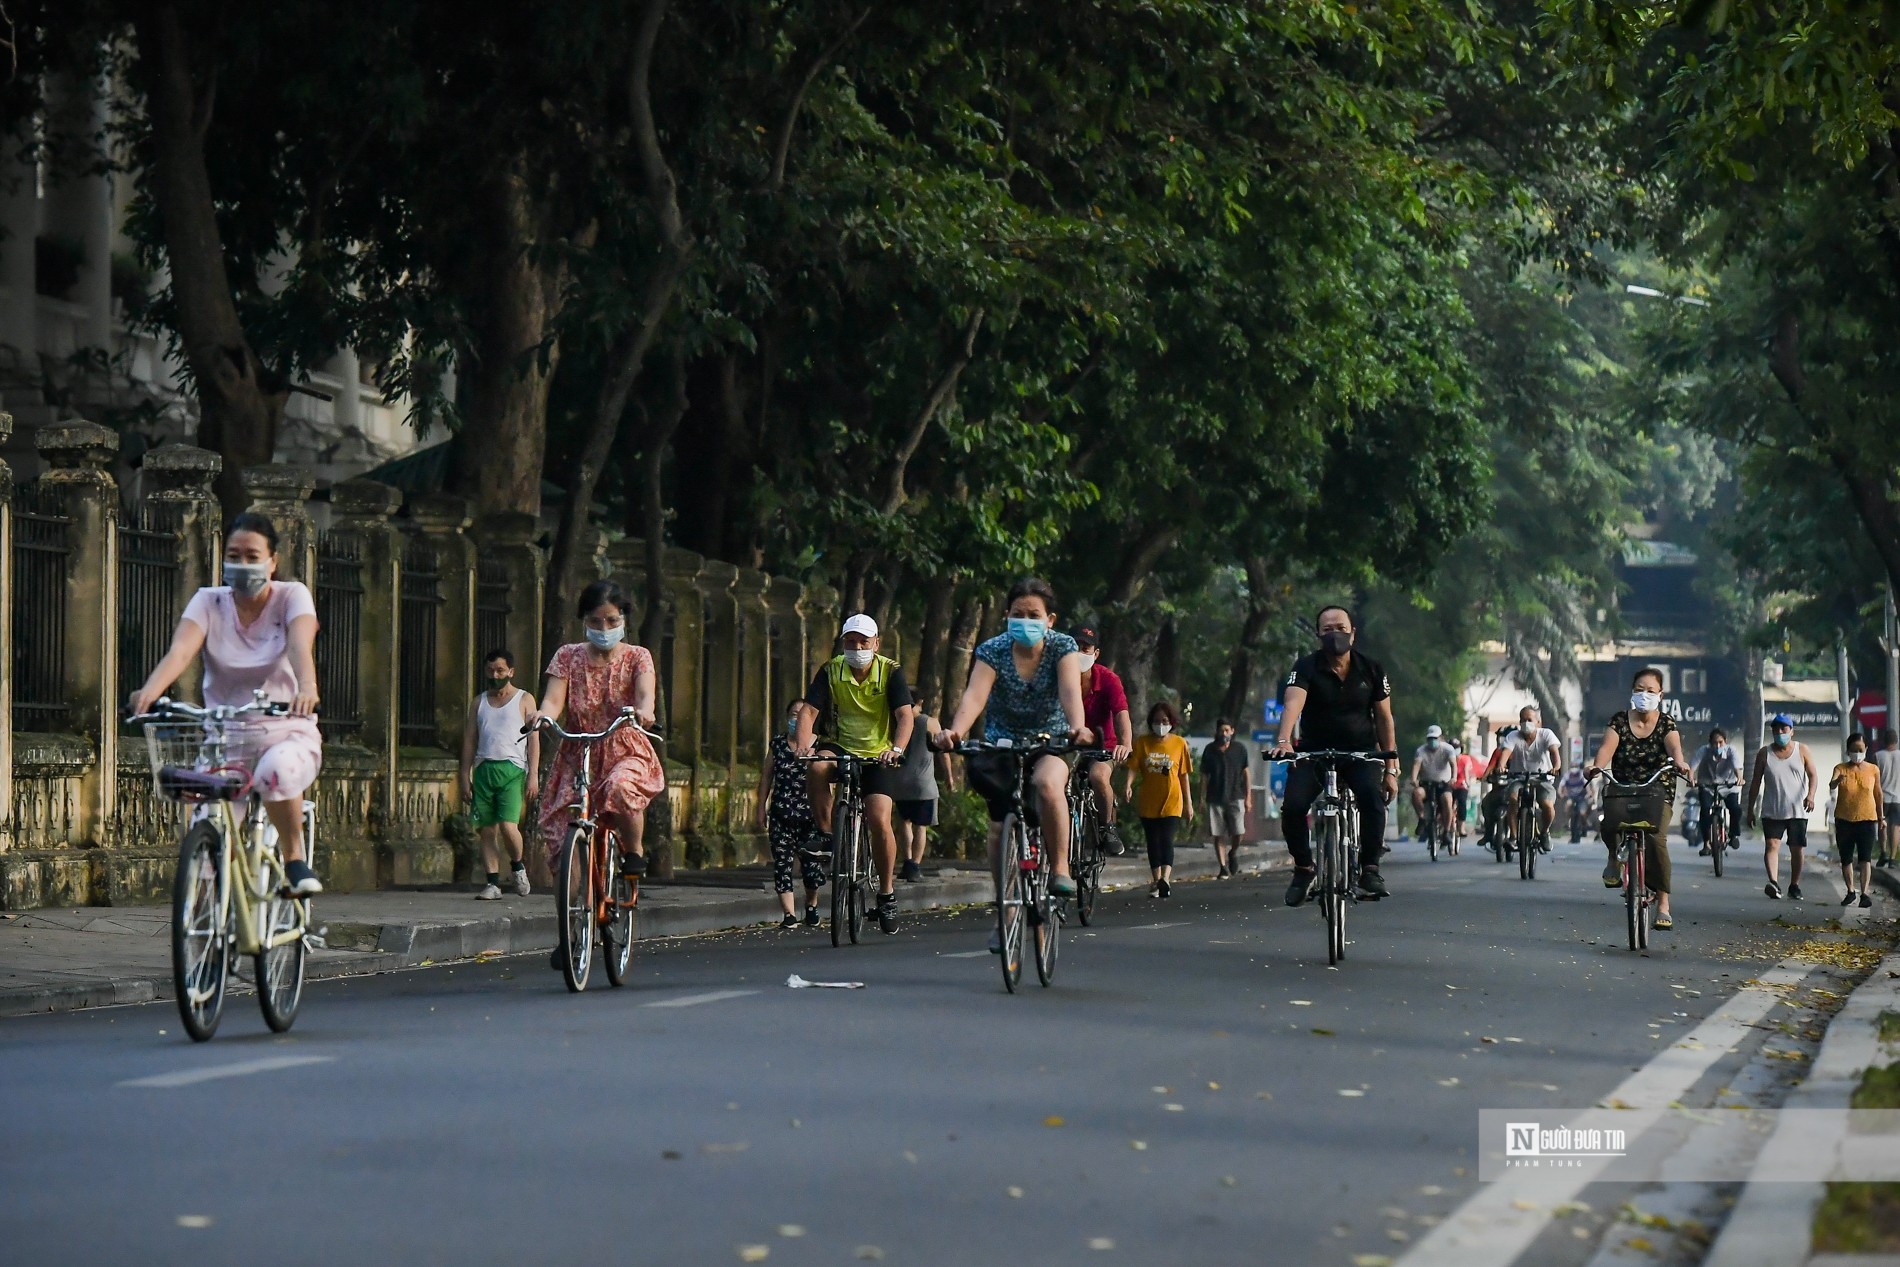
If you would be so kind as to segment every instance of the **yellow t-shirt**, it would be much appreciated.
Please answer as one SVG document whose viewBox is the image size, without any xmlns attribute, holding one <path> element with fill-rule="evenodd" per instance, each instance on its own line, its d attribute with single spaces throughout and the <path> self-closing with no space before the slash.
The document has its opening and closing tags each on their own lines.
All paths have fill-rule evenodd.
<svg viewBox="0 0 1900 1267">
<path fill-rule="evenodd" d="M 1880 786 L 1878 768 L 1873 761 L 1869 760 L 1857 764 L 1844 762 L 1835 767 L 1833 777 L 1840 780 L 1836 792 L 1835 817 L 1837 821 L 1850 822 L 1877 821 L 1880 817 Z"/>
<path fill-rule="evenodd" d="M 1127 765 L 1137 774 L 1136 807 L 1140 818 L 1182 817 L 1185 809 L 1182 774 L 1192 775 L 1191 753 L 1185 740 L 1174 734 L 1159 738 L 1151 733 L 1136 737 Z"/>
</svg>

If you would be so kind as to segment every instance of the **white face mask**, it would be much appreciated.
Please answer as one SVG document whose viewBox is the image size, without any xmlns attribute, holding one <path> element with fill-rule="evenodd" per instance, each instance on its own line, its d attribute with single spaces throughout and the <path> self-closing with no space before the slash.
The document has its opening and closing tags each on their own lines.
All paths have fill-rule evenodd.
<svg viewBox="0 0 1900 1267">
<path fill-rule="evenodd" d="M 1166 737 L 1171 733 L 1173 728 L 1171 724 L 1165 723 L 1154 723 L 1151 728 L 1154 734 L 1160 737 Z"/>
<path fill-rule="evenodd" d="M 1098 658 L 1097 653 L 1083 652 L 1080 654 L 1080 672 L 1084 674 L 1090 672 L 1097 662 Z"/>
<path fill-rule="evenodd" d="M 854 669 L 862 669 L 868 667 L 872 662 L 876 653 L 870 649 L 848 649 L 843 652 L 843 656 L 847 665 Z"/>
<path fill-rule="evenodd" d="M 1864 762 L 1866 755 L 1864 751 L 1849 751 L 1846 755 L 1847 761 L 1851 764 L 1858 764 Z"/>
<path fill-rule="evenodd" d="M 1630 698 L 1630 706 L 1632 710 L 1645 713 L 1656 711 L 1660 705 L 1661 695 L 1657 692 L 1639 690 L 1634 692 Z"/>
</svg>

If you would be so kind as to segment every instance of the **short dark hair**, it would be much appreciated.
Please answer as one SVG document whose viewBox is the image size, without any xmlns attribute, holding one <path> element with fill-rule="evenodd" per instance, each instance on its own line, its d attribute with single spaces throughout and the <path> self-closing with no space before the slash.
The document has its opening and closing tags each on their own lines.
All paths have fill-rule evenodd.
<svg viewBox="0 0 1900 1267">
<path fill-rule="evenodd" d="M 577 606 L 577 615 L 583 619 L 591 612 L 602 605 L 611 605 L 619 609 L 624 617 L 631 613 L 631 604 L 625 591 L 618 583 L 610 579 L 600 579 L 589 584 L 581 591 Z"/>
<path fill-rule="evenodd" d="M 1047 581 L 1037 577 L 1022 577 L 1011 586 L 1006 595 L 1005 602 L 1005 610 L 1021 597 L 1035 596 L 1041 598 L 1049 611 L 1053 613 L 1057 610 L 1056 593 Z"/>
<path fill-rule="evenodd" d="M 1664 687 L 1664 682 L 1662 670 L 1654 666 L 1644 666 L 1635 673 L 1632 679 L 1632 688 L 1646 677 L 1654 678 L 1660 692 Z"/>
<path fill-rule="evenodd" d="M 1350 608 L 1342 604 L 1334 603 L 1322 606 L 1316 613 L 1314 622 L 1316 629 L 1327 612 L 1337 610 L 1346 615 L 1349 624 L 1356 629 L 1356 621 Z"/>
<path fill-rule="evenodd" d="M 1846 745 L 1851 745 L 1857 741 L 1861 743 L 1864 748 L 1868 746 L 1867 735 L 1860 731 L 1854 731 L 1847 736 Z"/>
<path fill-rule="evenodd" d="M 799 696 L 795 696 L 786 703 L 785 707 L 785 711 L 789 711 L 803 703 L 803 697 Z"/>
<path fill-rule="evenodd" d="M 1882 735 L 1883 743 L 1889 745 L 1900 743 L 1900 732 L 1897 732 L 1893 727 L 1883 728 Z"/>
<path fill-rule="evenodd" d="M 488 651 L 484 656 L 481 662 L 485 665 L 497 659 L 504 661 L 513 670 L 516 666 L 516 660 L 512 653 L 503 647 Z"/>
<path fill-rule="evenodd" d="M 277 553 L 279 540 L 277 530 L 272 520 L 267 516 L 257 512 L 245 511 L 236 516 L 227 528 L 225 540 L 239 532 L 253 532 L 265 538 L 269 551 L 273 554 Z"/>
<path fill-rule="evenodd" d="M 1179 716 L 1171 703 L 1165 699 L 1155 701 L 1148 712 L 1147 723 L 1152 726 L 1159 720 L 1164 720 L 1172 726 L 1179 726 Z"/>
<path fill-rule="evenodd" d="M 1722 727 L 1718 726 L 1711 729 L 1709 733 L 1709 741 L 1712 743 L 1719 739 L 1726 740 L 1727 736 L 1726 732 Z"/>
<path fill-rule="evenodd" d="M 1238 729 L 1237 725 L 1229 718 L 1223 716 L 1217 718 L 1215 722 L 1215 729 L 1217 733 L 1223 727 Z"/>
</svg>

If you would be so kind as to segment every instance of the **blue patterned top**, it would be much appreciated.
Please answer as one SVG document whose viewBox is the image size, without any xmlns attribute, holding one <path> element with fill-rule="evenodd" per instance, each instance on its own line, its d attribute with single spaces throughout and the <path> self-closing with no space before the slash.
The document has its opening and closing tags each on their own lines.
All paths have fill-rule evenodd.
<svg viewBox="0 0 1900 1267">
<path fill-rule="evenodd" d="M 1078 650 L 1076 642 L 1067 634 L 1051 631 L 1044 637 L 1043 654 L 1034 678 L 1025 682 L 1018 673 L 1013 660 L 1011 640 L 1006 632 L 979 644 L 974 656 L 994 670 L 997 676 L 985 709 L 985 740 L 991 743 L 1006 738 L 1021 744 L 1040 734 L 1066 735 L 1070 726 L 1060 702 L 1056 672 L 1058 663 L 1065 656 Z"/>
</svg>

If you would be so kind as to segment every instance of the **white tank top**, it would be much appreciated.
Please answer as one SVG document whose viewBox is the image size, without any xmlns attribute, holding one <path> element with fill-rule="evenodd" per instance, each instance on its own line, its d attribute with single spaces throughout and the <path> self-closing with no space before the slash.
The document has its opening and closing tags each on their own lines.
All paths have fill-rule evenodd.
<svg viewBox="0 0 1900 1267">
<path fill-rule="evenodd" d="M 491 705 L 489 693 L 485 691 L 479 696 L 477 741 L 475 756 L 476 762 L 505 761 L 526 769 L 526 736 L 520 732 L 524 722 L 523 703 L 524 693 L 519 691 L 505 703 L 499 706 Z"/>
<path fill-rule="evenodd" d="M 1772 748 L 1765 754 L 1764 765 L 1765 771 L 1761 810 L 1761 817 L 1775 819 L 1804 819 L 1808 816 L 1803 801 L 1808 790 L 1802 744 L 1794 742 L 1789 745 L 1787 757 L 1778 757 Z"/>
</svg>

